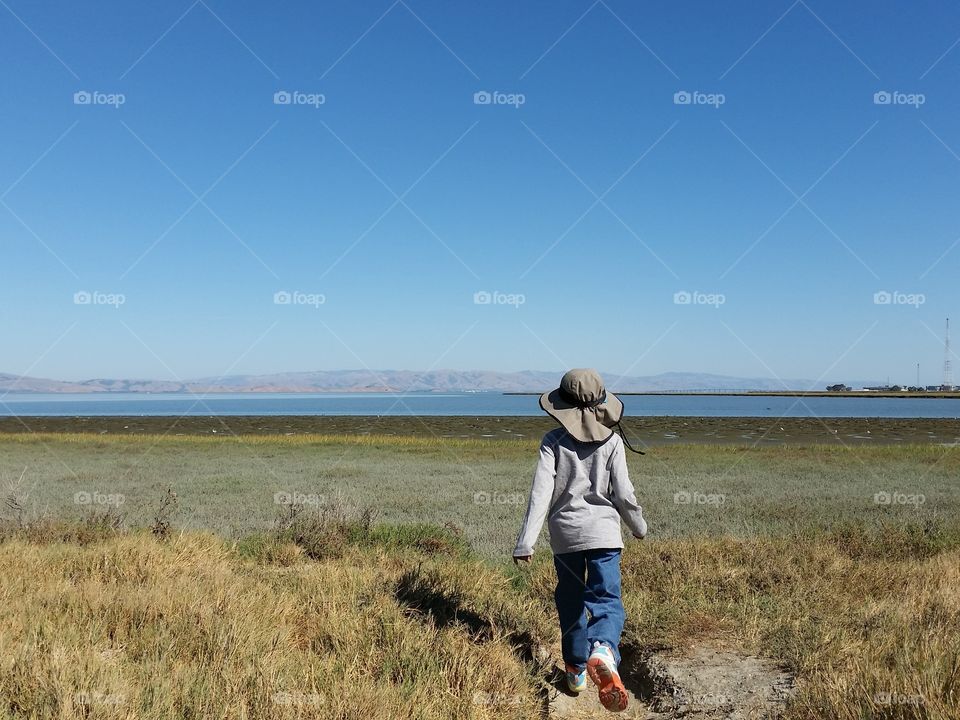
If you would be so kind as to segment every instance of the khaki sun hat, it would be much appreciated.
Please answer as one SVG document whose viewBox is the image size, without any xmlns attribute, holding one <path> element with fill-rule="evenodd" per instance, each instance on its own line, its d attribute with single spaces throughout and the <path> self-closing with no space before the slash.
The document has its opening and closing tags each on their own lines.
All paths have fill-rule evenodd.
<svg viewBox="0 0 960 720">
<path fill-rule="evenodd" d="M 558 389 L 540 395 L 540 407 L 554 418 L 576 439 L 583 442 L 599 442 L 607 440 L 613 433 L 613 429 L 621 420 L 624 409 L 623 403 L 614 395 L 606 391 L 600 375 L 594 369 L 572 369 L 563 375 Z"/>
</svg>

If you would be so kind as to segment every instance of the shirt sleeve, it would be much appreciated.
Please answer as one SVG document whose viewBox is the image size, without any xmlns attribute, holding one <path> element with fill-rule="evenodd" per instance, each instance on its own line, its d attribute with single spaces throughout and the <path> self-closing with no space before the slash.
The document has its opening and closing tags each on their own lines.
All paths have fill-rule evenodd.
<svg viewBox="0 0 960 720">
<path fill-rule="evenodd" d="M 540 447 L 538 464 L 533 479 L 527 508 L 513 555 L 515 557 L 532 556 L 534 546 L 540 534 L 553 494 L 556 471 L 554 450 L 551 444 L 543 442 Z"/>
<path fill-rule="evenodd" d="M 647 524 L 643 516 L 642 508 L 637 502 L 633 485 L 630 480 L 626 460 L 626 454 L 621 441 L 614 450 L 611 457 L 610 482 L 610 488 L 612 492 L 611 500 L 619 514 L 634 536 L 644 538 L 647 532 Z"/>
</svg>

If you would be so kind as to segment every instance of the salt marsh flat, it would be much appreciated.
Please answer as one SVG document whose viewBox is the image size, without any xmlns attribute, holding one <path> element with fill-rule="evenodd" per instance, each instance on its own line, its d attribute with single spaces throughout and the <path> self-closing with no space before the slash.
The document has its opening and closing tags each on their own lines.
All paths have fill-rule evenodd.
<svg viewBox="0 0 960 720">
<path fill-rule="evenodd" d="M 525 506 L 538 440 L 404 435 L 227 434 L 155 435 L 104 433 L 29 433 L 0 435 L 0 481 L 21 493 L 26 512 L 71 519 L 123 498 L 119 509 L 134 526 L 146 523 L 157 499 L 168 486 L 181 498 L 177 525 L 237 537 L 270 527 L 283 504 L 297 497 L 313 503 L 338 497 L 357 507 L 371 507 L 384 522 L 449 524 L 461 528 L 473 548 L 486 558 L 508 557 Z M 651 526 L 651 539 L 702 535 L 739 537 L 788 534 L 854 520 L 873 527 L 889 521 L 956 521 L 960 514 L 960 453 L 938 444 L 851 446 L 836 444 L 753 446 L 743 441 L 738 445 L 678 444 L 651 448 L 647 456 L 629 456 L 630 471 Z"/>
</svg>

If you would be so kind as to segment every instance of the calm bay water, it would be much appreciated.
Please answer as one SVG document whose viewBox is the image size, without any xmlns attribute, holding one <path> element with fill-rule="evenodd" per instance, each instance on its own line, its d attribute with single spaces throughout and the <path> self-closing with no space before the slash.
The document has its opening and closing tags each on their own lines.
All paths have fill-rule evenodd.
<svg viewBox="0 0 960 720">
<path fill-rule="evenodd" d="M 486 393 L 420 393 L 214 394 L 202 395 L 180 394 L 0 394 L 0 416 L 74 416 L 289 415 L 373 415 L 520 416 L 541 414 L 537 397 Z M 733 396 L 622 396 L 628 416 L 787 417 L 812 417 L 960 418 L 960 400 L 928 398 L 824 397 L 809 398 Z"/>
</svg>

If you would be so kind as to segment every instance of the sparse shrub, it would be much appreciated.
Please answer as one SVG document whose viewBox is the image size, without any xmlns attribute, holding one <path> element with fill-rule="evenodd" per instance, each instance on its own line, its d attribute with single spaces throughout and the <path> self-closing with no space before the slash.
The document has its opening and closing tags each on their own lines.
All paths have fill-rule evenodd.
<svg viewBox="0 0 960 720">
<path fill-rule="evenodd" d="M 462 530 L 448 523 L 444 526 L 417 523 L 399 525 L 385 524 L 374 527 L 368 537 L 367 542 L 381 547 L 414 550 L 428 555 L 463 556 L 470 554 L 469 544 L 463 536 Z"/>
<path fill-rule="evenodd" d="M 126 520 L 126 515 L 117 508 L 107 508 L 102 510 L 90 511 L 84 515 L 77 524 L 61 523 L 53 526 L 53 534 L 48 531 L 44 535 L 52 535 L 51 539 L 72 542 L 83 545 L 101 541 L 122 533 Z"/>
<path fill-rule="evenodd" d="M 430 555 L 468 555 L 470 549 L 461 529 L 450 523 L 443 526 L 425 523 L 389 524 L 376 523 L 377 511 L 369 506 L 358 509 L 351 507 L 342 497 L 335 497 L 331 501 L 315 506 L 293 503 L 283 504 L 274 523 L 274 538 L 279 541 L 291 542 L 300 547 L 306 556 L 315 560 L 341 557 L 348 545 L 381 547 L 387 549 L 407 549 Z"/>
<path fill-rule="evenodd" d="M 326 503 L 310 508 L 301 503 L 291 503 L 283 505 L 276 522 L 276 540 L 292 542 L 301 548 L 308 557 L 315 560 L 340 557 L 345 549 L 351 529 L 347 508 L 340 500 L 330 503 Z"/>
<path fill-rule="evenodd" d="M 25 510 L 23 498 L 14 492 L 10 492 L 4 499 L 4 506 L 12 515 L 11 519 L 13 523 L 19 526 L 23 525 L 24 514 Z"/>
<path fill-rule="evenodd" d="M 276 565 L 287 567 L 295 565 L 304 555 L 303 549 L 292 541 L 283 539 L 272 534 L 265 534 L 261 533 L 240 538 L 234 543 L 233 547 L 240 556 L 250 558 L 261 564 Z"/>
<path fill-rule="evenodd" d="M 176 494 L 171 488 L 167 488 L 161 499 L 160 503 L 154 516 L 151 531 L 153 535 L 161 541 L 165 541 L 170 538 L 172 525 L 171 522 L 172 515 L 179 505 Z"/>
<path fill-rule="evenodd" d="M 22 491 L 23 480 L 26 473 L 26 467 L 16 482 L 11 482 L 4 491 L 3 501 L 4 517 L 0 518 L 0 537 L 11 534 L 24 527 L 25 521 L 27 494 Z"/>
<path fill-rule="evenodd" d="M 300 547 L 309 558 L 317 560 L 342 556 L 348 544 L 367 545 L 381 542 L 384 526 L 376 525 L 377 511 L 371 507 L 353 508 L 341 497 L 337 496 L 326 502 L 314 506 L 295 502 L 282 505 L 275 522 L 274 533 L 277 540 L 291 542 Z"/>
<path fill-rule="evenodd" d="M 109 508 L 99 511 L 91 511 L 85 514 L 80 524 L 85 528 L 95 531 L 116 532 L 122 529 L 126 520 L 126 515 L 116 508 Z"/>
<path fill-rule="evenodd" d="M 943 523 L 936 520 L 929 519 L 922 521 L 884 522 L 874 525 L 852 521 L 840 523 L 831 528 L 828 534 L 830 542 L 852 559 L 876 559 L 899 560 L 929 558 L 945 550 L 958 545 L 958 538 L 952 537 Z"/>
<path fill-rule="evenodd" d="M 122 533 L 125 516 L 114 511 L 107 511 L 98 513 L 91 513 L 78 520 L 58 520 L 45 516 L 18 525 L 9 521 L 0 523 L 0 542 L 22 539 L 34 544 L 70 543 L 83 546 L 117 536 Z"/>
</svg>

